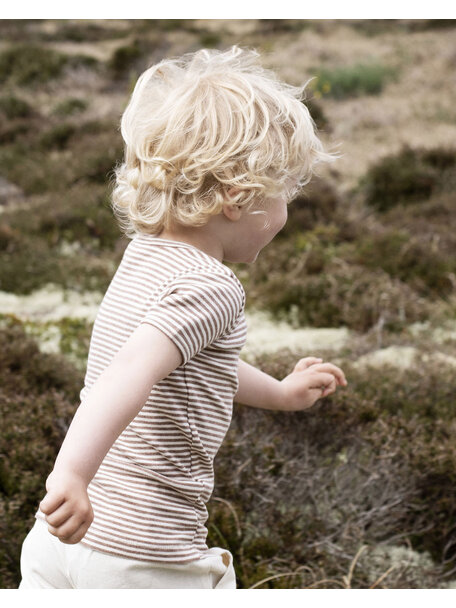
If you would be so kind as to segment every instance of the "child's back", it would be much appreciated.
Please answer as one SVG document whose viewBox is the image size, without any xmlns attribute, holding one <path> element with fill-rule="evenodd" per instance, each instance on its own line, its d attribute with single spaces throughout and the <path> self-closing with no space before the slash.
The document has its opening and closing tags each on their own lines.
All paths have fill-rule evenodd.
<svg viewBox="0 0 456 608">
<path fill-rule="evenodd" d="M 246 338 L 245 293 L 236 275 L 222 262 L 251 263 L 285 224 L 291 195 L 309 181 L 317 163 L 333 159 L 323 149 L 306 106 L 301 102 L 302 88 L 287 86 L 257 64 L 257 53 L 234 47 L 226 52 L 204 50 L 175 60 L 165 60 L 142 73 L 122 118 L 121 128 L 125 144 L 125 160 L 116 170 L 116 186 L 113 192 L 114 211 L 126 235 L 132 239 L 103 300 L 93 328 L 85 384 L 80 394 L 81 401 L 46 483 L 47 494 L 41 502 L 35 525 L 25 540 L 21 557 L 22 587 L 81 588 L 142 588 L 235 587 L 232 557 L 227 549 L 206 547 L 206 504 L 213 490 L 213 459 L 229 427 L 234 397 L 239 403 L 267 409 L 296 410 L 308 408 L 319 398 L 334 392 L 337 384 L 346 384 L 341 369 L 312 357 L 299 360 L 292 373 L 280 381 L 238 359 Z"/>
<path fill-rule="evenodd" d="M 237 367 L 239 352 L 245 343 L 246 327 L 243 310 L 245 297 L 243 287 L 232 271 L 213 257 L 186 243 L 166 240 L 143 234 L 135 237 L 128 245 L 120 265 L 103 299 L 95 321 L 90 345 L 85 385 L 80 394 L 81 401 L 133 331 L 142 321 L 153 324 L 179 343 L 185 363 L 153 388 L 144 407 L 114 443 L 88 487 L 88 493 L 94 509 L 94 520 L 81 543 L 100 551 L 141 560 L 168 562 L 182 562 L 198 559 L 206 549 L 206 505 L 213 488 L 213 459 L 230 424 L 233 399 L 238 386 Z M 37 517 L 44 519 L 44 514 L 38 510 Z"/>
</svg>

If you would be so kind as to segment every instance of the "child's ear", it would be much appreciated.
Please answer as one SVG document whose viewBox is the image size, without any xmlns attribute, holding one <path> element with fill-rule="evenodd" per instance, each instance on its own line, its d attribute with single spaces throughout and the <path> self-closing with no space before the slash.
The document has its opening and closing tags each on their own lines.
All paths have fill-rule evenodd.
<svg viewBox="0 0 456 608">
<path fill-rule="evenodd" d="M 224 203 L 222 207 L 222 211 L 226 218 L 232 221 L 237 221 L 240 219 L 241 215 L 241 206 L 239 205 L 234 204 Z"/>
<path fill-rule="evenodd" d="M 239 205 L 227 202 L 223 204 L 223 212 L 226 217 L 232 221 L 236 221 L 240 218 L 241 214 L 241 206 Z M 228 201 L 234 197 L 234 196 L 240 192 L 239 188 L 231 187 L 227 192 L 227 197 Z"/>
</svg>

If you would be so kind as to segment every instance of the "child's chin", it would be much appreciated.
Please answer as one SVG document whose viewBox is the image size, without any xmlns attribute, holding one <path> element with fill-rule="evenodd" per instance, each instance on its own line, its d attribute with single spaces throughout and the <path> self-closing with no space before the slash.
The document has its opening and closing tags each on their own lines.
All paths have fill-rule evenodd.
<svg viewBox="0 0 456 608">
<path fill-rule="evenodd" d="M 256 252 L 255 254 L 248 259 L 245 260 L 245 263 L 250 264 L 254 263 L 257 259 L 259 252 Z"/>
</svg>

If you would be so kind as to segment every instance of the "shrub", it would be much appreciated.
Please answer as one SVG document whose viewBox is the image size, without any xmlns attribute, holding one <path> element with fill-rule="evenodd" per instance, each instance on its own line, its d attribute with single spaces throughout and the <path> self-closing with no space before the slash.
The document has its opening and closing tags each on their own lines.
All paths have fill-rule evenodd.
<svg viewBox="0 0 456 608">
<path fill-rule="evenodd" d="M 136 61 L 140 57 L 141 57 L 144 51 L 142 43 L 139 39 L 135 39 L 131 44 L 122 46 L 116 49 L 113 53 L 108 63 L 108 67 L 111 71 L 114 77 L 118 78 L 124 75 L 124 74 Z"/>
<path fill-rule="evenodd" d="M 61 356 L 42 353 L 34 340 L 27 336 L 18 323 L 0 330 L 2 347 L 0 355 L 0 398 L 2 417 L 0 437 L 0 534 L 2 541 L 0 548 L 0 588 L 17 588 L 20 578 L 19 560 L 22 542 L 34 522 L 34 514 L 45 493 L 45 481 L 53 466 L 54 461 L 77 406 L 83 379 L 82 375 Z"/>
<path fill-rule="evenodd" d="M 110 28 L 106 22 L 102 24 L 96 23 L 92 23 L 86 20 L 77 20 L 77 22 L 61 22 L 55 32 L 50 33 L 44 32 L 40 34 L 40 38 L 46 41 L 66 41 L 70 40 L 76 42 L 88 42 L 86 41 L 96 42 L 124 37 L 126 33 L 124 30 L 116 28 Z"/>
<path fill-rule="evenodd" d="M 330 125 L 328 120 L 320 104 L 313 98 L 304 101 L 313 119 L 316 124 L 317 129 L 321 130 L 330 131 Z"/>
<path fill-rule="evenodd" d="M 449 257 L 448 252 L 433 248 L 421 235 L 415 236 L 404 230 L 389 229 L 377 234 L 373 233 L 361 237 L 357 243 L 353 261 L 364 265 L 372 269 L 381 268 L 391 276 L 396 277 L 408 284 L 421 295 L 431 297 L 440 296 L 444 297 L 452 292 L 454 287 L 450 274 L 456 272 L 456 256 Z"/>
<path fill-rule="evenodd" d="M 76 114 L 82 112 L 87 109 L 88 105 L 88 101 L 84 99 L 73 97 L 64 100 L 57 104 L 54 109 L 53 113 L 58 116 L 64 117 Z"/>
<path fill-rule="evenodd" d="M 88 252 L 83 250 L 75 256 L 61 256 L 57 246 L 51 248 L 43 236 L 23 235 L 16 231 L 12 234 L 3 225 L 0 234 L 0 242 L 2 249 L 0 253 L 0 290 L 18 294 L 28 294 L 48 283 L 58 284 L 67 289 L 90 290 L 98 290 L 105 293 L 115 271 L 112 252 L 105 256 L 101 251 L 97 255 L 93 254 L 97 241 L 93 238 L 91 246 L 87 246 Z M 116 258 L 121 254 L 116 254 Z"/>
<path fill-rule="evenodd" d="M 364 192 L 366 203 L 377 210 L 383 212 L 399 204 L 408 204 L 420 200 L 425 201 L 440 187 L 448 171 L 456 169 L 456 155 L 454 150 L 443 148 L 427 149 L 414 149 L 406 146 L 398 153 L 387 156 L 371 167 L 366 174 L 360 181 L 360 189 Z"/>
<path fill-rule="evenodd" d="M 340 203 L 340 197 L 337 191 L 330 182 L 315 177 L 292 202 L 288 205 L 288 216 L 287 223 L 277 236 L 280 238 L 287 238 L 291 235 L 312 229 L 317 223 L 330 223 L 337 224 L 339 215 L 338 210 Z"/>
<path fill-rule="evenodd" d="M 32 115 L 33 113 L 32 107 L 24 100 L 13 95 L 5 96 L 0 98 L 0 112 L 9 120 L 20 118 L 26 118 Z"/>
<path fill-rule="evenodd" d="M 59 76 L 68 59 L 67 56 L 51 49 L 40 46 L 22 44 L 11 47 L 0 53 L 0 84 L 13 82 L 19 85 L 29 85 L 48 81 Z"/>
<path fill-rule="evenodd" d="M 46 148 L 62 149 L 66 147 L 76 131 L 76 127 L 69 123 L 61 123 L 44 132 L 40 139 L 41 145 Z"/>
<path fill-rule="evenodd" d="M 222 40 L 220 35 L 216 32 L 206 31 L 202 31 L 199 38 L 201 46 L 207 48 L 214 48 L 221 44 Z"/>
<path fill-rule="evenodd" d="M 267 309 L 279 317 L 304 326 L 323 327 L 334 327 L 345 326 L 358 331 L 368 331 L 379 323 L 384 324 L 387 330 L 398 330 L 415 321 L 423 321 L 432 309 L 432 303 L 428 302 L 409 286 L 398 279 L 390 276 L 380 268 L 367 268 L 351 261 L 356 244 L 342 244 L 335 246 L 330 243 L 337 231 L 337 226 L 332 230 L 328 227 L 317 227 L 314 231 L 296 235 L 294 239 L 276 243 L 262 252 L 244 280 L 249 298 L 249 305 L 262 309 Z"/>
<path fill-rule="evenodd" d="M 406 383 L 402 371 L 397 369 L 358 371 L 345 361 L 342 365 L 349 381 L 348 387 L 317 403 L 310 410 L 301 412 L 269 412 L 236 405 L 232 425 L 215 461 L 216 483 L 209 509 L 209 542 L 233 551 L 240 588 L 249 588 L 268 578 L 261 588 L 368 588 L 375 584 L 379 588 L 435 588 L 451 575 L 456 559 L 451 543 L 455 538 L 452 530 L 456 455 L 450 433 L 444 430 L 456 414 L 450 407 L 453 371 L 435 364 L 424 370 L 418 368 L 408 373 Z M 290 353 L 272 360 L 270 356 L 259 357 L 254 364 L 279 379 L 291 371 L 296 359 Z M 413 569 L 397 562 L 395 555 L 408 548 L 415 559 Z"/>
<path fill-rule="evenodd" d="M 42 136 L 49 139 L 49 143 L 56 148 L 64 146 L 69 139 L 73 129 L 73 125 L 52 127 L 45 136 L 39 133 L 34 137 L 18 139 L 11 145 L 0 148 L 0 165 L 5 178 L 21 187 L 26 195 L 66 191 L 71 187 L 81 182 L 89 182 L 107 185 L 114 166 L 123 154 L 121 138 L 115 126 L 107 126 L 92 122 L 78 130 L 78 137 L 73 137 L 71 143 L 71 154 L 44 154 Z"/>
</svg>

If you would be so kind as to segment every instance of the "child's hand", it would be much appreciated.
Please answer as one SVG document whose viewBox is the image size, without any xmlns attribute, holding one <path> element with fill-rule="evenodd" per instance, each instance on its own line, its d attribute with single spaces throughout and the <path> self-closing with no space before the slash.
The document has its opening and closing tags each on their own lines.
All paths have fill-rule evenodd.
<svg viewBox="0 0 456 608">
<path fill-rule="evenodd" d="M 283 409 L 291 411 L 303 410 L 311 407 L 320 398 L 331 394 L 335 391 L 338 384 L 342 386 L 348 386 L 343 371 L 335 365 L 330 363 L 323 363 L 322 360 L 314 357 L 306 357 L 298 361 L 294 368 L 293 372 L 284 378 L 281 382 L 283 389 Z"/>
<path fill-rule="evenodd" d="M 46 484 L 47 494 L 39 505 L 41 510 L 45 514 L 49 532 L 58 538 L 62 542 L 66 544 L 76 544 L 84 537 L 93 520 L 93 510 L 87 492 L 87 484 L 79 477 L 70 473 L 57 473 L 53 471 L 47 479 Z"/>
</svg>

